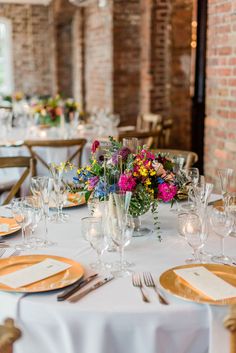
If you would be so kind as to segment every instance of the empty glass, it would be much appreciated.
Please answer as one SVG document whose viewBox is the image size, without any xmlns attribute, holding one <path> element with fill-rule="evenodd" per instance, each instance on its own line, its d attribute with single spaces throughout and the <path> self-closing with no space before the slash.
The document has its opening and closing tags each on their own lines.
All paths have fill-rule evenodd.
<svg viewBox="0 0 236 353">
<path fill-rule="evenodd" d="M 22 242 L 19 244 L 15 245 L 16 250 L 26 250 L 32 247 L 32 245 L 30 242 L 30 236 L 29 229 L 26 228 L 32 223 L 33 216 L 31 207 L 26 206 L 24 198 L 20 198 L 18 199 L 14 199 L 11 204 L 11 207 L 12 213 L 17 223 L 21 226 L 22 232 Z"/>
<path fill-rule="evenodd" d="M 233 173 L 233 169 L 227 168 L 223 169 L 219 169 L 217 170 L 220 180 L 221 193 L 222 195 L 224 208 L 226 207 L 227 199 L 227 195 L 229 190 L 230 184 L 231 178 L 232 180 Z"/>
<path fill-rule="evenodd" d="M 107 249 L 108 245 L 107 239 L 103 229 L 102 219 L 98 217 L 90 217 L 90 219 L 83 219 L 82 222 L 82 230 L 84 238 L 87 239 L 90 243 L 93 249 L 96 251 L 98 259 L 97 262 L 90 264 L 91 268 L 95 269 L 99 271 L 105 269 L 105 266 L 102 261 L 102 256 L 105 250 Z"/>
<path fill-rule="evenodd" d="M 212 260 L 217 263 L 224 263 L 229 264 L 232 262 L 231 258 L 225 255 L 224 250 L 224 241 L 225 239 L 232 231 L 234 223 L 234 219 L 231 214 L 224 209 L 224 207 L 218 207 L 216 208 L 212 208 L 210 215 L 210 223 L 214 232 L 221 238 L 221 254 L 218 256 L 214 256 L 213 255 Z"/>
<path fill-rule="evenodd" d="M 229 212 L 232 216 L 234 220 L 234 223 L 232 231 L 229 236 L 236 237 L 236 194 L 235 192 L 233 193 L 228 193 L 227 202 L 227 212 Z"/>
<path fill-rule="evenodd" d="M 186 218 L 183 228 L 183 233 L 185 238 L 187 242 L 192 248 L 194 252 L 194 257 L 192 260 L 191 258 L 186 260 L 187 263 L 197 262 L 201 262 L 200 257 L 200 251 L 204 246 L 207 239 L 207 234 L 208 236 L 206 225 L 206 220 L 202 218 L 200 214 L 194 213 L 189 213 Z"/>
</svg>

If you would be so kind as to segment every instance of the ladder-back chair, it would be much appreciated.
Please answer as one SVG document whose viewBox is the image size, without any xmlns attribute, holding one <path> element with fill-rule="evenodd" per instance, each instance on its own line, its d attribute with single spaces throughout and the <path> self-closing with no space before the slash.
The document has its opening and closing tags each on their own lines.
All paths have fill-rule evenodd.
<svg viewBox="0 0 236 353">
<path fill-rule="evenodd" d="M 33 172 L 35 168 L 35 166 L 36 160 L 31 157 L 0 157 L 0 168 L 24 168 L 24 171 L 20 177 L 16 182 L 16 183 L 9 187 L 5 188 L 4 185 L 1 188 L 1 179 L 0 182 L 0 192 L 9 191 L 9 192 L 6 198 L 4 199 L 3 204 L 8 204 L 18 192 L 23 183 L 29 175 L 33 176 Z"/>
<path fill-rule="evenodd" d="M 159 149 L 153 150 L 154 153 L 159 153 L 157 152 L 163 153 L 170 157 L 171 159 L 175 157 L 183 157 L 185 161 L 184 164 L 184 168 L 187 169 L 191 167 L 198 161 L 198 157 L 197 153 L 190 151 L 181 150 L 173 149 L 161 149 L 163 148 Z"/>
<path fill-rule="evenodd" d="M 82 151 L 87 141 L 86 139 L 69 139 L 67 140 L 26 140 L 25 139 L 24 144 L 28 149 L 32 157 L 34 158 L 41 163 L 49 170 L 49 165 L 36 149 L 36 148 L 40 147 L 49 148 L 66 148 L 75 147 L 75 149 L 67 159 L 67 162 L 71 162 L 76 158 L 78 158 L 78 166 L 82 165 L 81 164 Z M 35 169 L 33 174 L 36 175 L 36 169 Z"/>
</svg>

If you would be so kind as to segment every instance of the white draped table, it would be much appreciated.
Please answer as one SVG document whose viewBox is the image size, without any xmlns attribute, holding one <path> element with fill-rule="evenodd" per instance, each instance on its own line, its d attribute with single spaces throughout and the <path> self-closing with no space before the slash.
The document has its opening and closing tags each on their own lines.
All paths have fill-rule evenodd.
<svg viewBox="0 0 236 353">
<path fill-rule="evenodd" d="M 62 302 L 57 302 L 56 297 L 60 291 L 41 294 L 29 294 L 22 298 L 19 303 L 17 323 L 23 333 L 22 337 L 16 344 L 14 353 L 141 353 L 207 353 L 209 346 L 210 311 L 207 305 L 196 304 L 169 296 L 170 306 L 161 305 L 151 288 L 146 290 L 153 301 L 149 304 L 142 302 L 139 290 L 132 286 L 131 277 L 126 277 L 112 281 L 91 293 L 76 303 Z M 132 239 L 131 243 L 126 249 L 126 259 L 136 265 L 132 268 L 136 272 L 150 271 L 157 280 L 160 274 L 169 268 L 183 264 L 186 258 L 191 254 L 191 250 L 183 238 L 177 234 L 177 216 L 170 212 L 170 204 L 159 206 L 159 216 L 163 241 L 160 243 L 154 235 Z M 89 214 L 86 206 L 67 210 L 70 215 L 70 223 L 60 225 L 50 224 L 49 231 L 50 239 L 57 242 L 56 246 L 45 249 L 35 250 L 28 253 L 57 255 L 67 257 L 75 260 L 82 264 L 87 271 L 89 263 L 95 260 L 95 253 L 81 235 L 81 218 Z M 212 234 L 208 241 L 208 249 L 214 252 L 218 252 L 220 247 L 220 240 Z M 235 255 L 235 239 L 229 237 L 226 241 L 226 252 L 231 256 Z M 108 253 L 103 256 L 106 262 L 115 261 L 119 258 L 117 253 Z M 15 243 L 20 240 L 20 235 L 9 237 L 9 242 Z M 152 215 L 145 215 L 144 223 L 151 225 Z M 224 329 L 220 327 L 220 337 L 225 336 Z M 0 303 L 0 313 L 5 303 L 2 299 Z M 229 353 L 225 346 L 221 353 Z"/>
</svg>

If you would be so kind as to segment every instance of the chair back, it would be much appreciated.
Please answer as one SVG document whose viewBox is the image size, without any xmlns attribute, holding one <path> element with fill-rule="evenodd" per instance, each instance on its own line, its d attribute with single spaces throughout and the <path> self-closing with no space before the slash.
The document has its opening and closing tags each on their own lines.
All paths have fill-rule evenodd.
<svg viewBox="0 0 236 353">
<path fill-rule="evenodd" d="M 159 142 L 161 134 L 161 128 L 157 129 L 159 130 L 153 131 L 147 131 L 149 132 L 143 131 L 144 132 L 139 131 L 135 131 L 119 134 L 118 139 L 120 141 L 122 141 L 125 137 L 126 139 L 131 138 L 137 138 L 139 141 L 139 145 L 146 145 L 148 149 L 149 148 L 157 148 L 157 147 L 159 144 Z"/>
<path fill-rule="evenodd" d="M 137 131 L 154 131 L 158 128 L 157 127 L 161 125 L 162 121 L 162 117 L 160 114 L 146 113 L 138 116 L 137 123 Z"/>
<path fill-rule="evenodd" d="M 36 161 L 31 157 L 0 157 L 0 168 L 23 168 L 25 169 L 21 176 L 18 180 L 11 188 L 7 196 L 3 202 L 3 205 L 8 204 L 13 198 L 16 195 L 26 178 L 30 175 L 32 176 L 35 168 L 35 165 Z M 0 191 L 6 191 L 5 188 L 1 189 L 1 184 L 0 186 Z"/>
<path fill-rule="evenodd" d="M 160 148 L 162 149 L 157 149 L 152 152 L 158 153 L 159 152 L 167 154 L 170 158 L 177 157 L 183 157 L 185 161 L 184 166 L 185 169 L 187 169 L 191 167 L 198 161 L 198 157 L 197 153 L 190 151 L 181 150 L 171 149 L 166 149 Z"/>
<path fill-rule="evenodd" d="M 32 157 L 41 163 L 49 170 L 49 166 L 47 162 L 45 160 L 39 153 L 39 152 L 35 150 L 37 147 L 52 148 L 66 148 L 75 147 L 75 150 L 71 153 L 69 157 L 67 157 L 67 162 L 72 162 L 77 156 L 78 160 L 78 166 L 82 165 L 81 164 L 82 151 L 87 141 L 86 139 L 69 139 L 67 140 L 26 140 L 25 139 L 24 144 L 28 149 Z M 33 176 L 37 174 L 35 169 L 33 173 Z"/>
<path fill-rule="evenodd" d="M 13 353 L 13 343 L 21 337 L 21 331 L 17 328 L 14 325 L 14 321 L 11 319 L 6 319 L 4 323 L 4 325 L 0 325 L 0 353 Z"/>
<path fill-rule="evenodd" d="M 164 119 L 162 122 L 162 131 L 160 143 L 160 147 L 164 148 L 168 148 L 170 146 L 170 142 L 171 132 L 173 124 L 173 120 L 171 119 Z"/>
</svg>

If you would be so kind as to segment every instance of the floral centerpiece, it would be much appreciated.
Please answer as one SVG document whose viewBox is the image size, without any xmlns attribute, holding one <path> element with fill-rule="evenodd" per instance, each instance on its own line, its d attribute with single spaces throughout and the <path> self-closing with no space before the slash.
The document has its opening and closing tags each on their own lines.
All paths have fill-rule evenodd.
<svg viewBox="0 0 236 353">
<path fill-rule="evenodd" d="M 132 195 L 129 212 L 133 217 L 137 217 L 145 213 L 151 209 L 154 214 L 156 212 L 159 201 L 167 202 L 171 201 L 176 197 L 178 189 L 178 184 L 173 171 L 173 162 L 161 153 L 155 154 L 144 147 L 139 149 L 136 153 L 132 153 L 130 149 L 124 146 L 110 137 L 110 145 L 100 148 L 100 141 L 94 141 L 92 148 L 92 157 L 89 165 L 78 170 L 78 176 L 73 179 L 87 191 L 87 199 L 90 197 L 98 198 L 101 200 L 105 199 L 109 193 L 117 190 L 126 191 L 131 191 Z"/>
<path fill-rule="evenodd" d="M 60 120 L 63 113 L 63 103 L 59 95 L 55 96 L 57 97 L 52 97 L 42 100 L 41 100 L 32 107 L 33 108 L 33 112 L 37 115 L 38 119 L 38 123 L 41 125 L 45 125 L 56 126 L 60 124 Z"/>
</svg>

